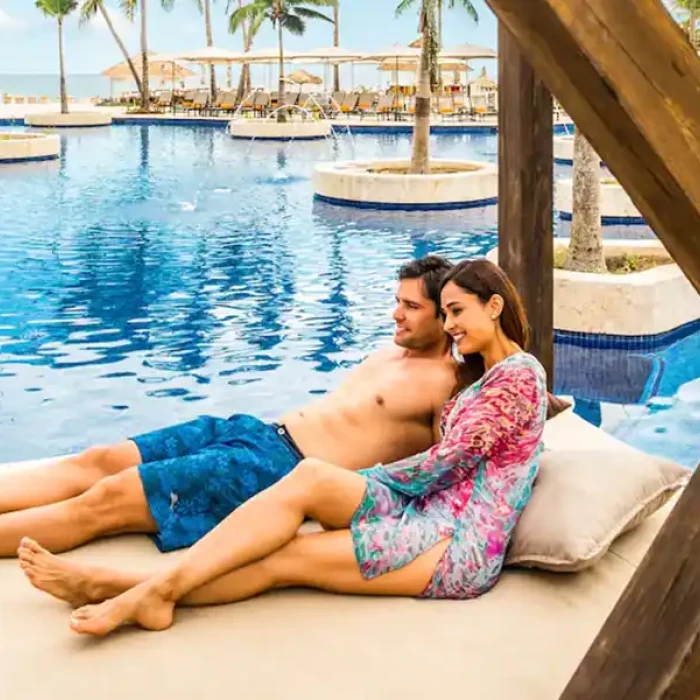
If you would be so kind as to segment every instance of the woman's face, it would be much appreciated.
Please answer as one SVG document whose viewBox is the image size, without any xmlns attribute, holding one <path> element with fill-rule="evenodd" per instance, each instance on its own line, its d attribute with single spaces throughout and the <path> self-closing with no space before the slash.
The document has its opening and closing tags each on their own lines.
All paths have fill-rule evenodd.
<svg viewBox="0 0 700 700">
<path fill-rule="evenodd" d="M 444 317 L 444 329 L 453 339 L 460 354 L 465 355 L 483 352 L 493 341 L 496 334 L 498 319 L 503 307 L 502 297 L 496 296 L 492 297 L 488 303 L 484 303 L 475 295 L 463 290 L 452 281 L 446 284 L 441 293 L 441 306 Z"/>
</svg>

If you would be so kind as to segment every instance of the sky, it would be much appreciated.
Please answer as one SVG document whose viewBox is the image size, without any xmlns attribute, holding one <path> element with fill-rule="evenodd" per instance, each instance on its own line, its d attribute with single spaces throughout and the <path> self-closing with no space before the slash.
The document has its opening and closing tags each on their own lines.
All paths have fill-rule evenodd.
<svg viewBox="0 0 700 700">
<path fill-rule="evenodd" d="M 0 73 L 58 73 L 56 23 L 35 8 L 34 0 L 0 0 Z M 374 51 L 397 42 L 409 43 L 418 37 L 417 14 L 408 13 L 399 19 L 394 18 L 395 0 L 341 0 L 340 45 L 348 49 Z M 194 0 L 176 0 L 174 9 L 168 13 L 161 8 L 159 0 L 149 0 L 149 50 L 161 53 L 169 53 L 196 49 L 205 46 L 204 23 Z M 77 14 L 65 22 L 65 56 L 67 73 L 96 74 L 123 59 L 102 18 L 80 26 Z M 483 0 L 473 0 L 481 19 L 476 26 L 463 10 L 455 9 L 446 12 L 444 38 L 445 46 L 468 42 L 496 48 L 497 26 L 495 18 Z M 333 44 L 332 25 L 318 21 L 309 23 L 306 34 L 301 38 L 286 35 L 285 44 L 294 49 L 306 49 Z M 130 53 L 137 53 L 139 44 L 138 20 L 132 25 L 118 9 L 118 0 L 104 0 L 105 5 Z M 228 34 L 225 14 L 226 0 L 214 0 L 214 45 L 235 50 L 242 50 L 241 37 Z M 276 45 L 275 32 L 266 25 L 258 35 L 254 48 L 264 48 Z M 379 82 L 376 68 L 358 67 L 358 82 L 363 78 Z M 496 73 L 495 60 L 472 64 L 478 71 L 484 64 L 491 75 Z"/>
</svg>

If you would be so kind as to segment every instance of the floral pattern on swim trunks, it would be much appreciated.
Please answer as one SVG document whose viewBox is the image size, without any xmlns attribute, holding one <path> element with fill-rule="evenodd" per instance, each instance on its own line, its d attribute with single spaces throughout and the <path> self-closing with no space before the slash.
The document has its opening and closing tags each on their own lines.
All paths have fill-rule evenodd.
<svg viewBox="0 0 700 700">
<path fill-rule="evenodd" d="M 357 559 L 364 577 L 371 578 L 402 567 L 444 539 L 452 539 L 422 596 L 437 598 L 472 598 L 489 590 L 498 581 L 512 533 L 520 514 L 529 500 L 542 448 L 541 440 L 547 411 L 545 371 L 537 360 L 527 353 L 517 353 L 494 366 L 478 381 L 461 392 L 445 405 L 441 419 L 442 440 L 428 451 L 388 465 L 379 465 L 361 472 L 367 479 L 367 492 L 353 519 L 351 527 Z"/>
</svg>

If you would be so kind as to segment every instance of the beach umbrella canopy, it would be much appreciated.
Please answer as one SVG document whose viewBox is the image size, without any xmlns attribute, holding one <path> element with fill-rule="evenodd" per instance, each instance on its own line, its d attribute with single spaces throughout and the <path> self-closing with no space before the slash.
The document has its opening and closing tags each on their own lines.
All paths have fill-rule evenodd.
<svg viewBox="0 0 700 700">
<path fill-rule="evenodd" d="M 497 83 L 486 75 L 486 69 L 482 68 L 480 75 L 475 79 L 469 82 L 473 85 L 478 85 L 483 88 L 489 89 L 493 89 L 497 88 Z"/>
<path fill-rule="evenodd" d="M 308 51 L 292 52 L 292 60 L 297 63 L 317 63 L 341 63 L 355 61 L 361 59 L 365 54 L 365 52 L 350 50 L 340 47 L 329 46 L 331 47 L 322 47 Z"/>
<path fill-rule="evenodd" d="M 418 60 L 401 59 L 398 63 L 391 60 L 385 60 L 378 65 L 378 70 L 383 71 L 416 72 L 419 64 Z M 438 60 L 438 64 L 443 70 L 448 71 L 468 72 L 474 70 L 463 62 L 459 62 L 452 59 L 443 58 Z"/>
<path fill-rule="evenodd" d="M 175 57 L 162 54 L 149 53 L 148 58 L 150 77 L 155 78 L 175 80 L 182 80 L 186 78 L 194 76 L 194 72 L 180 65 L 175 62 Z M 124 61 L 103 71 L 102 75 L 113 81 L 123 81 L 132 79 L 132 75 L 128 63 Z M 140 70 L 141 62 L 141 53 L 131 58 L 138 72 Z"/>
<path fill-rule="evenodd" d="M 175 59 L 185 62 L 192 63 L 221 64 L 228 64 L 236 62 L 242 62 L 246 60 L 246 54 L 216 47 L 205 47 L 203 48 L 178 54 Z"/>
<path fill-rule="evenodd" d="M 300 69 L 289 74 L 285 79 L 288 82 L 298 84 L 313 84 L 318 85 L 323 83 L 323 79 L 302 69 Z"/>
<path fill-rule="evenodd" d="M 362 62 L 371 63 L 381 63 L 387 60 L 391 60 L 398 61 L 402 59 L 416 60 L 420 59 L 421 51 L 422 50 L 398 43 L 376 52 L 365 54 L 361 59 Z"/>
<path fill-rule="evenodd" d="M 279 61 L 279 50 L 276 46 L 272 48 L 265 48 L 252 50 L 242 54 L 241 62 L 254 63 L 254 62 L 267 63 Z M 292 60 L 293 52 L 285 49 L 284 54 L 284 58 L 285 62 Z"/>
<path fill-rule="evenodd" d="M 459 44 L 459 45 L 443 48 L 440 53 L 440 57 L 466 60 L 490 58 L 497 58 L 497 52 L 490 48 L 473 44 Z"/>
</svg>

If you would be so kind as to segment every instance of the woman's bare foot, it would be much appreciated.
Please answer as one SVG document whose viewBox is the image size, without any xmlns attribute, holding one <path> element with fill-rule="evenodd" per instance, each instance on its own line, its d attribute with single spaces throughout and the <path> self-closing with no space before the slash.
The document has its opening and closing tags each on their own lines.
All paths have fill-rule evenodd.
<svg viewBox="0 0 700 700">
<path fill-rule="evenodd" d="M 135 624 L 147 630 L 160 631 L 171 627 L 175 603 L 167 599 L 151 581 L 147 581 L 116 597 L 97 605 L 89 605 L 76 610 L 71 617 L 71 628 L 77 633 L 104 636 L 123 625 Z"/>
<path fill-rule="evenodd" d="M 76 608 L 105 598 L 99 598 L 94 574 L 89 567 L 64 560 L 50 553 L 33 540 L 29 538 L 23 538 L 18 551 L 20 565 L 29 581 L 34 587 L 66 602 Z"/>
</svg>

